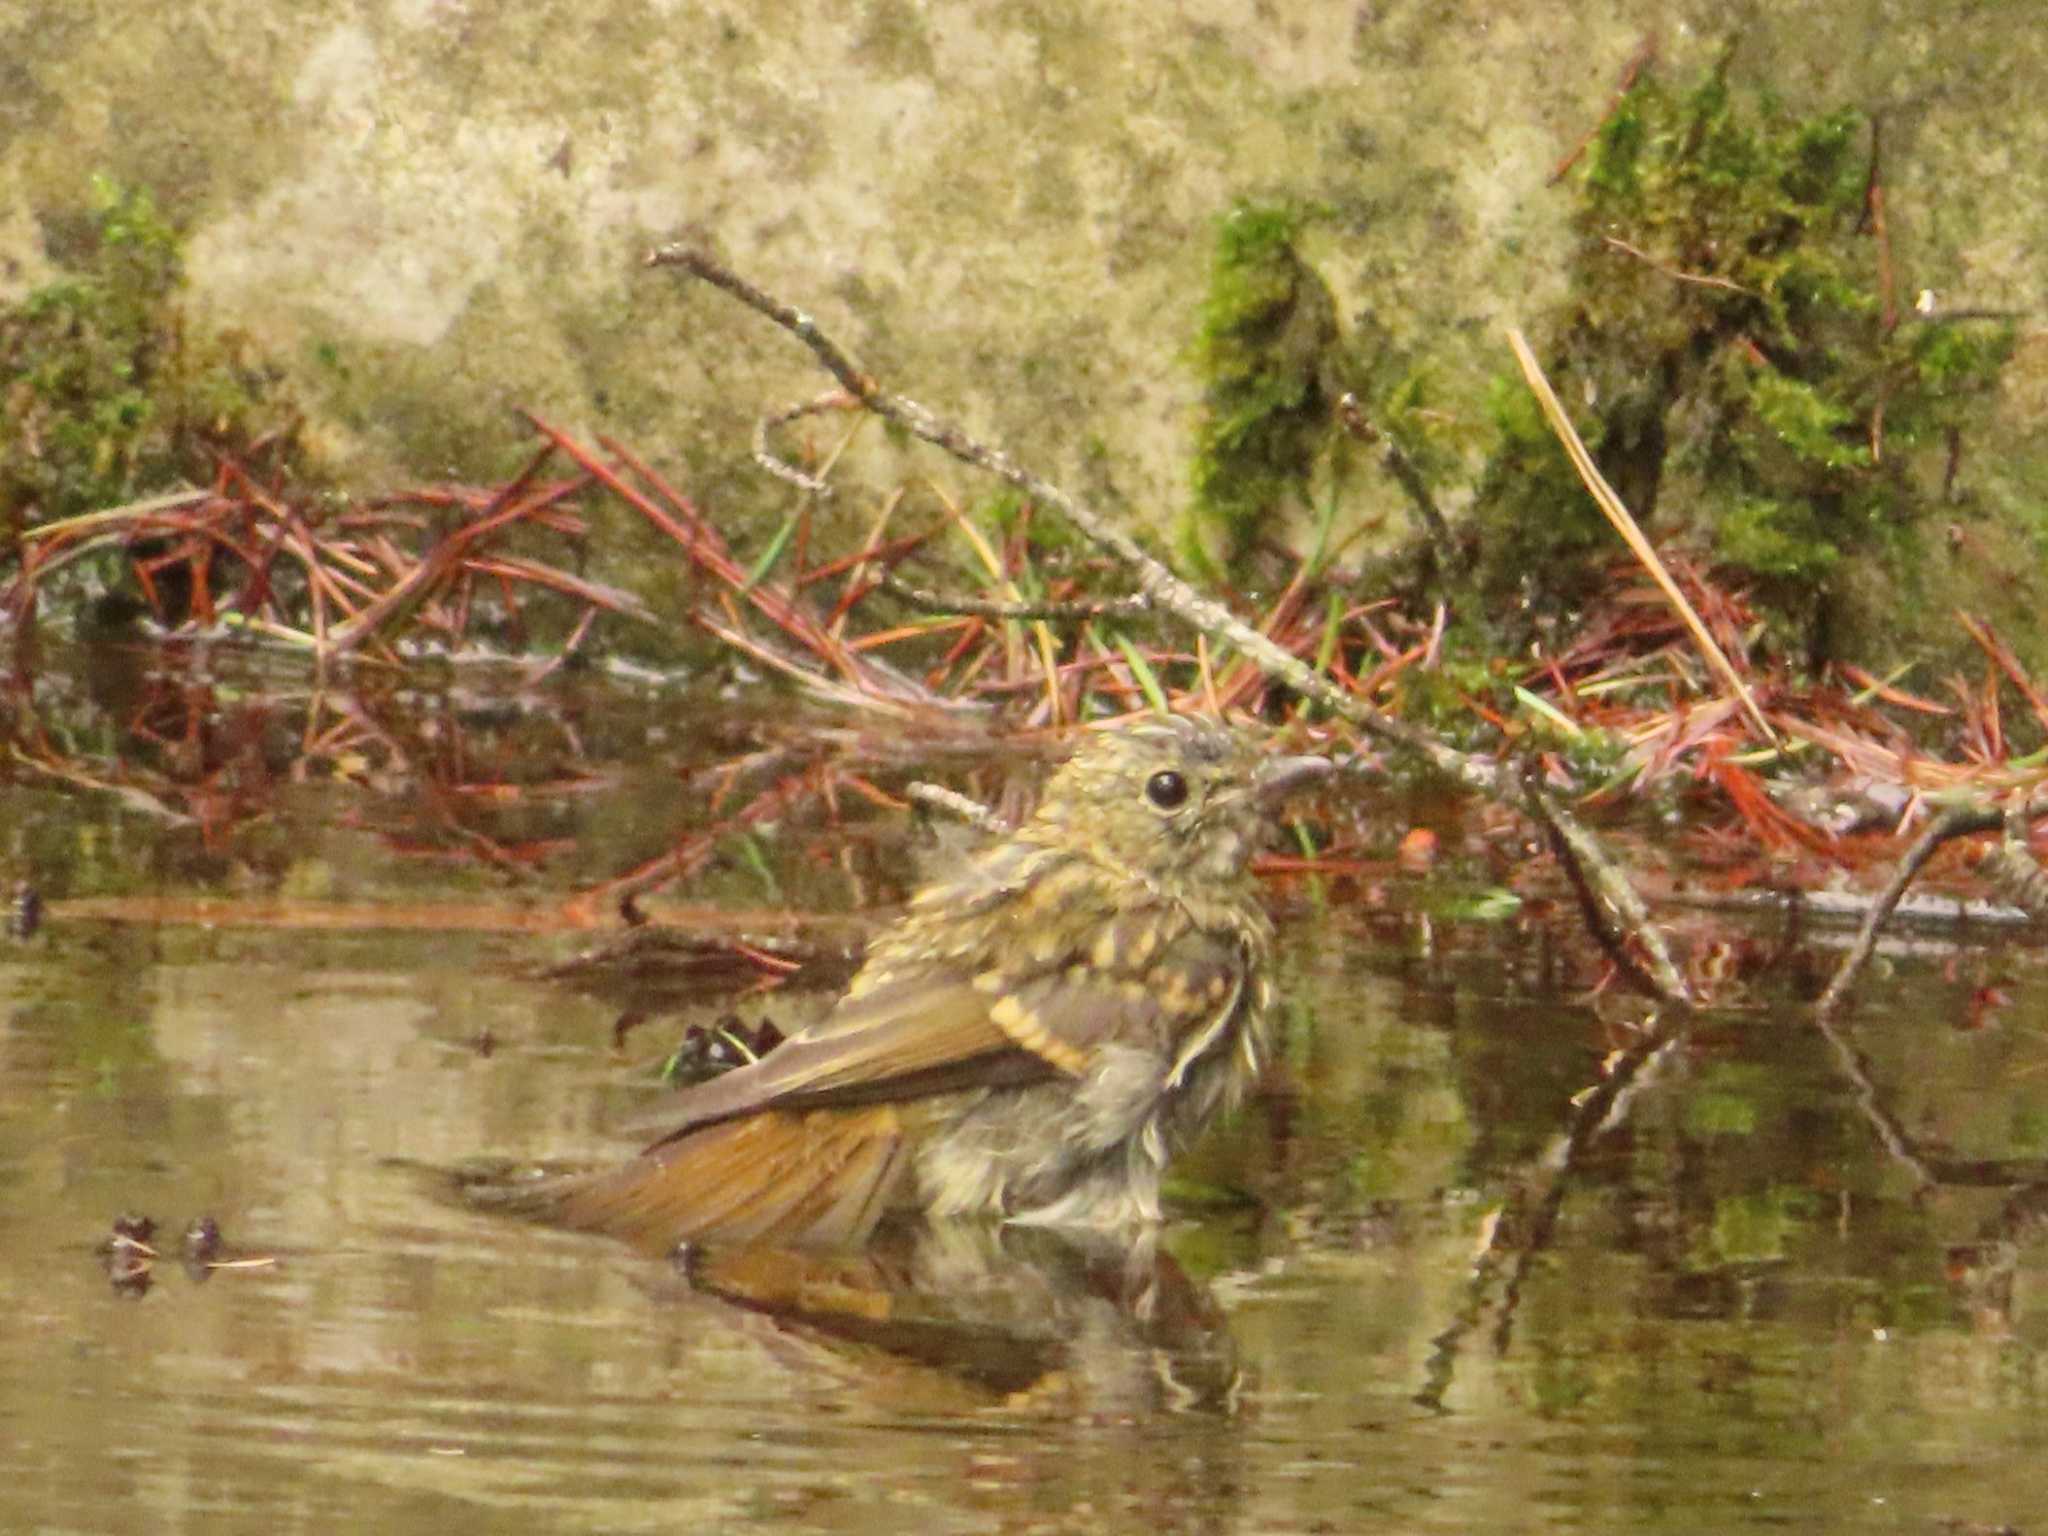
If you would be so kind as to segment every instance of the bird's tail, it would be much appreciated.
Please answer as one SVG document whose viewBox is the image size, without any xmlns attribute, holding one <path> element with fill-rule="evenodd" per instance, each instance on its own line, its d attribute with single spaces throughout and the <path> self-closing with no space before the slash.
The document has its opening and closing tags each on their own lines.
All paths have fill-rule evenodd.
<svg viewBox="0 0 2048 1536">
<path fill-rule="evenodd" d="M 903 1126 L 892 1106 L 856 1110 L 768 1111 L 697 1129 L 657 1145 L 617 1168 L 514 1183 L 476 1184 L 464 1192 L 474 1206 L 619 1237 L 649 1252 L 665 1254 L 681 1243 L 766 1244 L 813 1248 L 853 1246 L 865 1241 L 906 1175 L 909 1163 Z"/>
</svg>

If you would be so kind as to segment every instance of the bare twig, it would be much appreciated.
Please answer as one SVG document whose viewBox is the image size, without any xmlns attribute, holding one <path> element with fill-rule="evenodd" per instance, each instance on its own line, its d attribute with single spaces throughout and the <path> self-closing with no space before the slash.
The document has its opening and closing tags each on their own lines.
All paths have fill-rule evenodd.
<svg viewBox="0 0 2048 1536">
<path fill-rule="evenodd" d="M 1600 126 L 1608 120 L 1634 87 L 1643 72 L 1655 62 L 1658 46 L 1656 36 L 1652 34 L 1645 38 L 1626 65 L 1606 109 L 1599 120 L 1558 164 L 1547 179 L 1547 185 L 1555 185 L 1565 177 L 1600 131 Z"/>
<path fill-rule="evenodd" d="M 830 498 L 833 490 L 823 476 L 812 476 L 774 453 L 769 445 L 769 435 L 772 430 L 808 415 L 860 409 L 860 400 L 844 391 L 835 390 L 764 416 L 755 425 L 752 446 L 753 458 L 770 474 L 820 498 Z"/>
<path fill-rule="evenodd" d="M 1574 888 L 1584 916 L 1596 940 L 1635 985 L 1661 998 L 1689 1006 L 1693 1000 L 1690 986 L 1663 944 L 1647 942 L 1657 934 L 1640 896 L 1600 850 L 1584 827 L 1564 814 L 1555 803 L 1533 791 L 1534 763 L 1528 769 L 1531 792 L 1525 796 L 1525 805 L 1543 827 Z"/>
<path fill-rule="evenodd" d="M 1406 495 L 1417 514 L 1440 568 L 1447 572 L 1460 570 L 1465 563 L 1447 522 L 1415 464 L 1392 436 L 1380 430 L 1366 415 L 1353 393 L 1345 392 L 1335 404 L 1339 421 L 1351 435 L 1380 449 L 1381 465 Z"/>
<path fill-rule="evenodd" d="M 893 421 L 965 463 L 981 468 L 1057 511 L 1087 537 L 1131 568 L 1141 592 L 1197 629 L 1224 638 L 1266 672 L 1367 732 L 1416 753 L 1458 782 L 1486 792 L 1497 789 L 1493 765 L 1454 748 L 1424 730 L 1371 708 L 1177 577 L 1103 516 L 997 450 L 981 444 L 915 401 L 889 393 L 808 315 L 771 296 L 704 252 L 680 245 L 654 250 L 646 259 L 648 266 L 679 267 L 722 289 L 795 335 L 864 407 Z"/>
<path fill-rule="evenodd" d="M 1881 331 L 1888 336 L 1895 330 L 1900 321 L 1890 237 L 1885 215 L 1885 197 L 1881 168 L 1883 118 L 1872 116 L 1870 151 L 1865 190 L 1864 226 L 1857 233 L 1869 232 L 1874 239 L 1877 251 Z"/>
<path fill-rule="evenodd" d="M 1777 745 L 1778 739 L 1743 679 L 1731 664 L 1653 549 L 1623 502 L 1601 474 L 1557 398 L 1527 342 L 1518 329 L 1510 328 L 1508 338 L 1531 390 L 1586 488 L 1602 511 L 1669 600 L 1692 635 L 1706 661 L 1741 702 L 1766 742 Z"/>
<path fill-rule="evenodd" d="M 1875 948 L 1876 938 L 1911 882 L 1941 845 L 1957 837 L 1999 829 L 2006 823 L 2003 811 L 1965 806 L 1948 809 L 1935 818 L 1900 861 L 1891 878 L 1867 916 L 1825 993 L 1815 1006 L 1815 1021 L 1825 1024 L 1831 1020 Z"/>
<path fill-rule="evenodd" d="M 1130 570 L 1139 592 L 1202 634 L 1225 640 L 1263 672 L 1374 738 L 1415 755 L 1458 784 L 1496 798 L 1519 802 L 1563 833 L 1556 841 L 1562 856 L 1586 865 L 1590 884 L 1611 891 L 1626 888 L 1625 879 L 1589 834 L 1537 784 L 1522 784 L 1485 758 L 1461 751 L 1425 729 L 1383 713 L 1173 574 L 1098 512 L 994 448 L 982 444 L 914 400 L 890 393 L 808 315 L 754 285 L 705 251 L 674 244 L 649 252 L 647 266 L 679 268 L 712 284 L 796 336 L 837 381 L 866 407 L 965 463 L 984 470 L 1050 508 Z M 1647 975 L 1664 1001 L 1681 1004 L 1690 1000 L 1686 990 L 1667 990 L 1677 971 L 1657 930 L 1646 921 L 1632 934 L 1648 956 Z M 1640 900 L 1616 908 L 1628 920 L 1629 907 L 1640 914 Z"/>
<path fill-rule="evenodd" d="M 912 585 L 891 572 L 882 574 L 877 583 L 886 591 L 917 608 L 944 615 L 969 615 L 994 619 L 1083 621 L 1110 618 L 1140 617 L 1157 611 L 1153 600 L 1142 594 L 1106 600 L 1032 603 L 999 601 L 962 595 L 948 595 Z"/>
<path fill-rule="evenodd" d="M 1605 244 L 1634 258 L 1661 274 L 1678 282 L 1727 290 L 1752 298 L 1761 297 L 1755 291 L 1724 277 L 1689 273 L 1658 261 L 1647 252 L 1624 240 L 1610 235 L 1602 235 Z"/>
<path fill-rule="evenodd" d="M 916 781 L 907 786 L 905 792 L 912 801 L 950 816 L 991 836 L 1006 837 L 1013 830 L 990 808 L 966 795 L 934 783 Z"/>
</svg>

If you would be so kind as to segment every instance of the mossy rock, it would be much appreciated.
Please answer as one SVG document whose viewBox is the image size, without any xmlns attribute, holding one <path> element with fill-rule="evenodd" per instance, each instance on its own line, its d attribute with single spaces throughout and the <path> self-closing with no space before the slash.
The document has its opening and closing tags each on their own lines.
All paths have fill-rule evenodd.
<svg viewBox="0 0 2048 1536">
<path fill-rule="evenodd" d="M 218 454 L 247 457 L 260 445 L 273 456 L 296 452 L 297 414 L 279 390 L 276 374 L 254 359 L 242 337 L 191 325 L 181 304 L 180 234 L 157 210 L 148 194 L 95 178 L 91 211 L 51 241 L 66 264 L 65 274 L 0 312 L 0 515 L 18 530 L 212 478 Z"/>
<path fill-rule="evenodd" d="M 1869 124 L 1851 110 L 1794 117 L 1765 95 L 1739 101 L 1723 63 L 1689 91 L 1673 91 L 1652 77 L 1632 88 L 1597 135 L 1577 176 L 1579 242 L 1569 303 L 1540 328 L 1546 369 L 1606 477 L 1653 536 L 1694 546 L 1726 579 L 1750 589 L 1786 650 L 1816 663 L 1831 653 L 1830 637 L 1865 627 L 1840 609 L 1850 590 L 1835 579 L 1845 560 L 1911 581 L 1944 517 L 1941 466 L 1957 436 L 1979 419 L 2015 342 L 2009 319 L 1912 314 L 1887 291 L 1883 249 L 1866 215 L 1872 166 Z M 1563 610 L 1588 597 L 1614 540 L 1517 380 L 1496 395 L 1498 442 L 1475 503 L 1481 586 L 1489 612 Z"/>
</svg>

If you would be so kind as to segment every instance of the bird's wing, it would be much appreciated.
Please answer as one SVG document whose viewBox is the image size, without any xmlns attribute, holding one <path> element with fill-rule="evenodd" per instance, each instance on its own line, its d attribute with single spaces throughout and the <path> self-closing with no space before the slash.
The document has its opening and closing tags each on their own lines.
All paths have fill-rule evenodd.
<svg viewBox="0 0 2048 1536">
<path fill-rule="evenodd" d="M 843 1000 L 823 1022 L 792 1036 L 759 1061 L 681 1091 L 633 1127 L 670 1140 L 713 1124 L 772 1108 L 803 1108 L 883 1102 L 974 1086 L 1051 1080 L 1061 1070 L 1053 1062 L 1019 1047 L 990 1017 L 991 999 L 968 978 L 927 976 Z"/>
<path fill-rule="evenodd" d="M 543 1182 L 495 1203 L 554 1221 L 622 1237 L 651 1252 L 666 1252 L 682 1241 L 832 1247 L 863 1242 L 909 1172 L 912 1134 L 905 1122 L 905 1101 L 953 1089 L 1051 1081 L 1064 1070 L 1054 1059 L 1020 1044 L 993 1019 L 1002 1003 L 969 979 L 941 978 L 922 968 L 915 979 L 872 978 L 870 987 L 846 998 L 821 1025 L 792 1037 L 760 1061 L 684 1091 L 669 1103 L 659 1139 L 619 1169 Z"/>
<path fill-rule="evenodd" d="M 1245 951 L 1238 939 L 1185 928 L 1164 942 L 1116 942 L 1104 925 L 1085 948 L 1047 946 L 1047 958 L 940 974 L 930 963 L 870 973 L 820 1025 L 789 1038 L 762 1060 L 687 1090 L 670 1106 L 665 1135 L 624 1166 L 520 1189 L 495 1203 L 667 1252 L 685 1241 L 835 1247 L 863 1242 L 911 1174 L 911 1148 L 920 1134 L 914 1100 L 970 1087 L 1015 1087 L 1082 1075 L 1104 1041 L 1154 1051 L 1169 1082 L 1228 1025 L 1245 982 Z"/>
<path fill-rule="evenodd" d="M 1153 1049 L 1171 1062 L 1190 1034 L 1227 1010 L 1245 971 L 1244 951 L 1236 939 L 1162 921 L 1143 928 L 1127 915 L 1058 944 L 945 970 L 929 963 L 871 972 L 818 1024 L 795 1035 L 758 1062 L 682 1091 L 642 1127 L 664 1142 L 759 1110 L 851 1107 L 901 1101 L 969 1088 L 1016 1087 L 1084 1075 L 1096 1048 L 1110 1040 Z"/>
<path fill-rule="evenodd" d="M 661 1139 L 619 1169 L 543 1182 L 494 1201 L 498 1206 L 625 1238 L 655 1253 L 685 1241 L 830 1247 L 863 1242 L 910 1173 L 916 1129 L 912 1100 L 957 1089 L 1031 1085 L 1084 1074 L 1096 1049 L 1110 1042 L 1154 1051 L 1169 1082 L 1227 1026 L 1244 983 L 1246 957 L 1240 940 L 1189 928 L 1141 930 L 1099 925 L 1090 943 L 947 977 L 926 966 L 872 973 L 819 1026 L 793 1037 L 761 1061 L 685 1091 L 670 1106 Z"/>
</svg>

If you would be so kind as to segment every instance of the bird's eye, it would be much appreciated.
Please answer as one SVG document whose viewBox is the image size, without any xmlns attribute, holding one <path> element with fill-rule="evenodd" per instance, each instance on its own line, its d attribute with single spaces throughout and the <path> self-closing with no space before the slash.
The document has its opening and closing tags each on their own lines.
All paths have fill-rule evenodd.
<svg viewBox="0 0 2048 1536">
<path fill-rule="evenodd" d="M 1157 808 L 1169 811 L 1177 808 L 1187 800 L 1188 786 L 1182 775 L 1172 770 L 1163 770 L 1153 774 L 1147 781 L 1144 788 L 1147 799 Z"/>
</svg>

